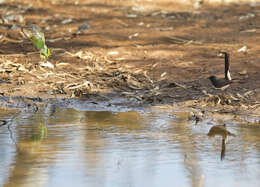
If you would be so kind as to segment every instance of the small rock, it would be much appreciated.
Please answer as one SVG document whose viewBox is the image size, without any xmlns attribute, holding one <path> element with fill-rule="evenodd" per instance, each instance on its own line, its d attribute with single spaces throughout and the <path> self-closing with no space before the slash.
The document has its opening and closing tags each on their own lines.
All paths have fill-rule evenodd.
<svg viewBox="0 0 260 187">
<path fill-rule="evenodd" d="M 54 67 L 54 65 L 48 61 L 46 62 L 42 62 L 40 65 L 44 67 L 47 67 L 53 69 Z"/>
<path fill-rule="evenodd" d="M 120 53 L 117 51 L 111 51 L 106 54 L 110 55 L 118 55 Z"/>
<path fill-rule="evenodd" d="M 131 39 L 138 36 L 139 34 L 140 33 L 136 33 L 131 35 L 130 34 L 129 39 Z"/>
<path fill-rule="evenodd" d="M 72 22 L 73 20 L 70 18 L 66 19 L 65 19 L 60 23 L 64 24 L 67 24 Z"/>
<path fill-rule="evenodd" d="M 247 73 L 247 71 L 245 70 L 242 71 L 237 73 L 240 75 L 246 75 Z"/>
<path fill-rule="evenodd" d="M 237 50 L 237 52 L 246 52 L 247 50 L 247 46 L 243 46 L 243 47 Z"/>
<path fill-rule="evenodd" d="M 243 21 L 251 18 L 255 18 L 255 14 L 251 13 L 246 14 L 248 15 L 241 16 L 239 17 L 239 21 Z"/>
<path fill-rule="evenodd" d="M 129 14 L 125 17 L 132 18 L 137 18 L 137 15 L 135 14 Z"/>
</svg>

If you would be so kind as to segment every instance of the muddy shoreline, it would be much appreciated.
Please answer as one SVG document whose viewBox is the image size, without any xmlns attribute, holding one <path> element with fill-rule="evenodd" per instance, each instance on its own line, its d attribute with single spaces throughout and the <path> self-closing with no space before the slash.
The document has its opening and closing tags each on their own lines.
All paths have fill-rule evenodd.
<svg viewBox="0 0 260 187">
<path fill-rule="evenodd" d="M 6 1 L 0 5 L 0 11 L 2 18 L 0 46 L 0 82 L 1 106 L 15 106 L 22 102 L 26 103 L 46 101 L 51 98 L 61 102 L 62 99 L 77 98 L 94 106 L 103 107 L 117 106 L 130 107 L 161 106 L 165 105 L 173 107 L 184 108 L 191 111 L 215 111 L 219 113 L 227 113 L 244 116 L 251 116 L 258 124 L 260 113 L 260 52 L 259 41 L 260 37 L 259 18 L 260 6 L 247 4 L 213 5 L 201 5 L 198 9 L 188 5 L 180 5 L 167 1 L 152 3 L 142 1 L 137 5 L 132 1 L 100 1 L 96 3 L 89 1 L 81 1 L 77 3 L 67 1 L 54 3 L 50 1 L 38 2 L 27 0 L 18 2 Z M 20 33 L 20 27 L 29 23 L 35 23 L 43 29 L 46 36 L 47 45 L 51 48 L 52 56 L 47 60 L 41 60 L 31 43 L 23 38 Z M 231 56 L 231 74 L 234 81 L 225 91 L 214 89 L 207 78 L 211 75 L 223 76 L 223 59 L 217 57 L 217 51 L 228 51 Z M 79 34 L 75 34 L 78 27 L 84 24 L 89 24 L 90 28 Z"/>
</svg>

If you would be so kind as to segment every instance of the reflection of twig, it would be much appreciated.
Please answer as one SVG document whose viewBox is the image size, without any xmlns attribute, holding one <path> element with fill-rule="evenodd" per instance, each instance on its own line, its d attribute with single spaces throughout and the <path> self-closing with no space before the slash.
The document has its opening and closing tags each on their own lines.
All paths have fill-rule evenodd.
<svg viewBox="0 0 260 187">
<path fill-rule="evenodd" d="M 12 124 L 14 119 L 15 119 L 20 115 L 21 111 L 19 112 L 15 115 L 14 114 L 13 119 L 12 117 L 10 121 L 12 122 L 9 124 L 8 125 L 8 132 L 9 130 L 11 140 L 12 140 L 16 147 L 17 147 L 17 144 L 13 136 L 13 133 L 10 127 L 11 127 Z"/>
<path fill-rule="evenodd" d="M 7 120 L 0 120 L 1 123 L 2 121 L 2 124 L 0 124 L 0 127 L 7 125 L 7 128 L 9 132 L 10 136 L 10 138 L 17 148 L 17 144 L 15 139 L 13 135 L 13 130 L 12 132 L 11 125 L 13 124 L 14 120 L 16 120 L 22 112 L 23 110 L 24 112 L 24 109 L 20 109 L 20 111 L 15 114 L 10 118 Z M 39 109 L 37 105 L 38 104 L 33 103 L 29 103 L 24 107 L 26 111 L 30 111 L 34 113 L 36 113 Z"/>
<path fill-rule="evenodd" d="M 11 125 L 10 123 L 7 127 L 10 135 L 10 138 L 17 148 L 17 145 L 16 141 L 13 136 L 13 133 L 10 127 Z"/>
<path fill-rule="evenodd" d="M 56 107 L 53 103 L 53 105 L 51 105 L 50 112 L 51 110 L 50 117 L 55 118 L 57 117 L 55 115 L 56 111 Z"/>
<path fill-rule="evenodd" d="M 7 121 L 5 120 L 0 120 L 3 122 L 0 126 L 0 127 L 6 125 L 7 123 Z"/>
<path fill-rule="evenodd" d="M 13 133 L 11 127 L 13 120 L 17 118 L 21 112 L 19 112 L 10 119 L 11 123 L 8 124 L 9 121 L 3 120 L 2 119 L 3 124 L 0 125 L 0 127 L 6 125 L 7 125 L 7 128 L 9 132 L 10 138 L 17 148 L 17 144 L 13 136 Z"/>
<path fill-rule="evenodd" d="M 32 104 L 30 103 L 26 106 L 29 107 L 27 108 L 32 107 L 32 110 L 35 114 L 39 109 L 38 107 L 37 104 L 33 103 Z"/>
</svg>

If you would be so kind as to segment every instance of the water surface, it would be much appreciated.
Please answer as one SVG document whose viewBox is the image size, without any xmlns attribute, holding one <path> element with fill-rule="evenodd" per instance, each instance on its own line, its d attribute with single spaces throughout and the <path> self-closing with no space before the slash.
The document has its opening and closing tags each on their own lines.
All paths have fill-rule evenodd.
<svg viewBox="0 0 260 187">
<path fill-rule="evenodd" d="M 138 112 L 134 111 L 122 112 L 98 111 L 80 111 L 68 108 L 57 108 L 53 113 L 51 107 L 44 107 L 36 113 L 22 112 L 15 116 L 15 112 L 1 111 L 1 119 L 9 120 L 9 130 L 7 125 L 0 127 L 0 186 L 18 187 L 23 186 L 68 186 L 119 187 L 126 186 L 139 187 L 148 186 L 155 187 L 162 186 L 166 187 L 179 186 L 260 186 L 260 129 L 255 126 L 247 126 L 233 122 L 227 124 L 228 130 L 237 135 L 229 138 L 225 146 L 225 156 L 221 161 L 221 154 L 223 150 L 221 137 L 208 138 L 207 134 L 210 128 L 218 123 L 209 120 L 196 124 L 186 119 L 185 115 L 181 115 L 168 111 L 158 111 Z"/>
</svg>

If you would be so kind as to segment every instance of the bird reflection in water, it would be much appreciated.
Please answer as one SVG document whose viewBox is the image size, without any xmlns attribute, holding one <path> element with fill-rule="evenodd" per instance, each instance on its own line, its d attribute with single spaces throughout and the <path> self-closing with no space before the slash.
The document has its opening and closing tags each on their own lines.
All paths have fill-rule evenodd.
<svg viewBox="0 0 260 187">
<path fill-rule="evenodd" d="M 225 156 L 226 144 L 228 136 L 234 136 L 236 135 L 230 132 L 226 129 L 226 124 L 222 125 L 216 125 L 212 127 L 211 128 L 208 133 L 209 138 L 210 137 L 213 137 L 217 135 L 218 136 L 222 136 L 222 141 L 221 156 L 221 160 L 223 160 Z"/>
</svg>

